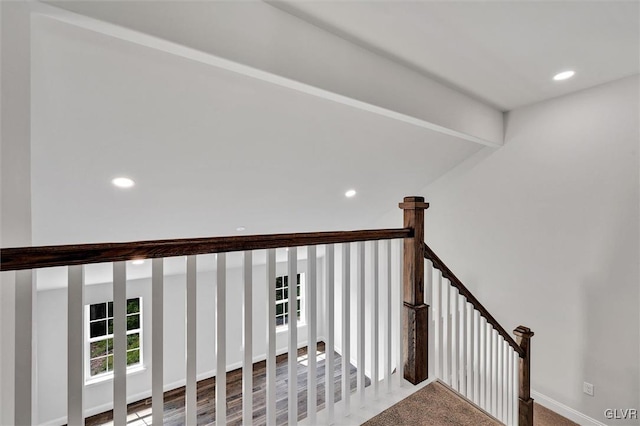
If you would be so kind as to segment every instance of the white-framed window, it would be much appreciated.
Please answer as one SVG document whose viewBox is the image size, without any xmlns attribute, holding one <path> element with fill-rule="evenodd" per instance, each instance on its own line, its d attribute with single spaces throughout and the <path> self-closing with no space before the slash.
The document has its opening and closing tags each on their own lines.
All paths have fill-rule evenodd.
<svg viewBox="0 0 640 426">
<path fill-rule="evenodd" d="M 276 303 L 276 326 L 286 328 L 288 325 L 289 299 L 290 300 L 288 289 L 288 275 L 276 276 Z M 298 323 L 304 322 L 304 308 L 305 310 L 304 296 L 305 274 L 300 272 L 297 276 L 296 297 L 295 295 L 297 318 Z"/>
<path fill-rule="evenodd" d="M 85 305 L 85 310 L 87 342 L 85 376 L 88 381 L 108 377 L 113 374 L 113 301 Z M 142 341 L 143 337 L 142 328 L 142 297 L 127 298 L 127 315 L 126 319 L 127 339 L 127 369 L 142 366 L 143 355 L 142 350 Z"/>
</svg>

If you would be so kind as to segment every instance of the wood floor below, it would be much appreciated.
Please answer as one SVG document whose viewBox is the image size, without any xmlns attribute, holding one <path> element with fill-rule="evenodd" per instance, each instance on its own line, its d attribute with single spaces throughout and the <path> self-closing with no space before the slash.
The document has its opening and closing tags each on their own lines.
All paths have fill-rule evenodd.
<svg viewBox="0 0 640 426">
<path fill-rule="evenodd" d="M 227 424 L 232 425 L 242 425 L 242 368 L 227 372 Z M 276 357 L 276 413 L 278 425 L 286 424 L 288 419 L 288 355 L 284 354 Z M 266 425 L 266 361 L 253 364 L 253 424 L 258 425 Z M 215 422 L 215 377 L 197 382 L 197 416 L 199 425 L 206 425 Z M 181 387 L 164 393 L 164 424 L 174 426 L 185 425 L 185 388 Z M 299 421 L 307 416 L 307 347 L 298 350 L 298 388 L 297 403 Z M 152 424 L 151 398 L 128 404 L 128 426 L 143 426 Z M 317 405 L 319 411 L 325 406 L 325 345 L 321 341 L 317 346 L 318 361 L 317 366 Z M 335 352 L 335 367 L 333 375 L 335 385 L 334 402 L 342 400 L 342 357 Z M 85 419 L 87 426 L 112 424 L 112 410 Z M 350 384 L 352 391 L 356 389 L 357 377 L 357 369 L 350 364 Z M 370 380 L 366 377 L 366 386 L 370 386 Z"/>
</svg>

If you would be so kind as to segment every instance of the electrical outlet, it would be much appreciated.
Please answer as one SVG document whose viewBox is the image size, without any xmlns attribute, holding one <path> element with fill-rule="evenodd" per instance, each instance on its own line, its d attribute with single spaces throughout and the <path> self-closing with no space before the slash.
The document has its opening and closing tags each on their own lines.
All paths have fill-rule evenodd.
<svg viewBox="0 0 640 426">
<path fill-rule="evenodd" d="M 584 382 L 583 385 L 583 392 L 588 395 L 593 396 L 594 396 L 594 385 L 590 383 Z"/>
</svg>

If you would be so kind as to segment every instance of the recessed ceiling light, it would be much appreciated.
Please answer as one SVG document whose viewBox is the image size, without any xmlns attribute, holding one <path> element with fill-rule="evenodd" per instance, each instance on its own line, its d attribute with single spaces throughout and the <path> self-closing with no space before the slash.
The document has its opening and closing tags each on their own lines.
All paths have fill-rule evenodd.
<svg viewBox="0 0 640 426">
<path fill-rule="evenodd" d="M 564 71 L 557 74 L 553 77 L 553 80 L 558 81 L 569 79 L 575 75 L 575 72 L 571 70 L 566 70 L 568 71 Z"/>
<path fill-rule="evenodd" d="M 128 188 L 132 187 L 136 184 L 135 183 L 132 179 L 124 177 L 117 177 L 112 180 L 112 184 L 115 186 L 122 188 Z"/>
<path fill-rule="evenodd" d="M 349 198 L 354 197 L 356 194 L 356 190 L 352 189 L 349 190 L 345 192 L 345 196 Z"/>
<path fill-rule="evenodd" d="M 144 264 L 145 261 L 142 259 L 137 259 L 130 262 L 134 265 L 140 265 Z"/>
<path fill-rule="evenodd" d="M 241 232 L 246 230 L 247 229 L 243 226 L 240 226 L 235 229 L 240 232 Z"/>
</svg>

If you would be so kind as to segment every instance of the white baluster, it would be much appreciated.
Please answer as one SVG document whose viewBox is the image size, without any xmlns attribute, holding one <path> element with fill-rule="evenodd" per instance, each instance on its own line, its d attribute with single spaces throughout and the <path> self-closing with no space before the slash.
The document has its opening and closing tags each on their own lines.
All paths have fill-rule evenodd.
<svg viewBox="0 0 640 426">
<path fill-rule="evenodd" d="M 84 425 L 83 405 L 84 387 L 84 338 L 85 334 L 84 327 L 84 270 L 83 266 L 68 266 L 68 323 L 68 341 L 67 351 L 68 355 L 67 370 L 67 385 L 68 397 L 67 401 L 68 413 L 68 417 L 67 421 L 70 426 L 80 425 Z"/>
<path fill-rule="evenodd" d="M 490 324 L 487 323 L 487 389 L 487 411 L 493 415 L 493 348 L 493 329 Z"/>
<path fill-rule="evenodd" d="M 288 356 L 288 371 L 289 375 L 288 400 L 288 424 L 293 425 L 297 424 L 298 411 L 297 370 L 297 296 L 297 247 L 290 247 L 288 253 L 288 311 L 287 315 L 288 327 L 288 339 L 289 337 L 288 347 L 289 351 Z"/>
<path fill-rule="evenodd" d="M 317 293 L 316 246 L 308 246 L 307 251 L 306 304 L 306 309 L 308 329 L 308 343 L 307 348 L 308 356 L 308 376 L 307 380 L 308 384 L 307 397 L 307 419 L 311 425 L 316 424 L 317 400 Z"/>
<path fill-rule="evenodd" d="M 386 240 L 386 270 L 387 274 L 386 281 L 387 286 L 386 288 L 387 292 L 386 303 L 386 321 L 385 340 L 384 345 L 386 349 L 385 366 L 385 376 L 387 384 L 387 392 L 390 393 L 392 386 L 392 340 L 393 336 L 392 331 L 392 290 L 391 255 L 391 240 Z"/>
<path fill-rule="evenodd" d="M 459 298 L 458 290 L 451 285 L 450 290 L 451 333 L 451 386 L 454 390 L 459 391 L 458 370 L 459 372 L 458 361 L 458 342 L 459 344 L 458 336 L 459 332 L 458 323 L 459 312 L 458 311 L 458 296 Z"/>
<path fill-rule="evenodd" d="M 379 242 L 377 241 L 371 241 L 371 255 L 372 259 L 371 263 L 372 273 L 372 297 L 371 322 L 372 366 L 371 380 L 372 380 L 374 388 L 374 394 L 377 399 L 379 392 L 379 313 Z"/>
<path fill-rule="evenodd" d="M 186 330 L 186 377 L 185 400 L 185 412 L 186 424 L 196 424 L 197 420 L 197 334 L 196 326 L 197 322 L 197 312 L 196 308 L 197 298 L 197 263 L 196 256 L 187 256 L 186 308 L 186 320 L 185 324 Z"/>
<path fill-rule="evenodd" d="M 434 269 L 433 274 L 435 275 L 433 285 L 433 306 L 434 332 L 434 377 L 437 378 L 443 379 L 442 366 L 442 301 L 441 297 L 442 285 L 442 276 L 440 270 Z"/>
<path fill-rule="evenodd" d="M 466 361 L 467 398 L 473 401 L 474 397 L 473 388 L 473 372 L 474 338 L 475 334 L 474 323 L 474 313 L 473 306 L 469 303 L 465 301 L 466 315 L 467 338 L 466 343 L 467 348 Z"/>
<path fill-rule="evenodd" d="M 460 334 L 459 355 L 459 392 L 466 397 L 467 395 L 466 364 L 466 354 L 467 350 L 466 343 L 467 338 L 466 317 L 466 302 L 463 295 L 458 296 L 459 306 L 458 305 L 459 313 L 459 330 Z"/>
<path fill-rule="evenodd" d="M 496 345 L 497 355 L 496 360 L 497 370 L 494 374 L 496 377 L 496 384 L 495 388 L 496 396 L 496 416 L 499 420 L 503 421 L 502 416 L 502 395 L 503 361 L 502 341 L 502 337 L 496 332 L 496 336 L 497 340 Z"/>
<path fill-rule="evenodd" d="M 480 397 L 480 401 L 479 405 L 486 411 L 488 406 L 487 399 L 487 350 L 487 330 L 485 318 L 479 315 L 479 330 L 480 336 L 479 359 L 480 381 L 479 391 Z"/>
<path fill-rule="evenodd" d="M 480 312 L 479 312 L 472 308 L 473 314 L 473 401 L 478 405 L 480 405 L 480 332 Z"/>
<path fill-rule="evenodd" d="M 404 304 L 402 291 L 404 283 L 403 276 L 404 267 L 403 269 L 404 260 L 403 256 L 404 240 L 396 240 L 396 245 L 398 249 L 397 265 L 398 267 L 398 277 L 397 288 L 399 289 L 398 293 L 398 314 L 397 319 L 398 323 L 396 344 L 398 349 L 398 378 L 401 387 L 404 387 L 404 355 L 403 353 L 404 349 L 402 333 L 403 333 L 403 317 Z"/>
<path fill-rule="evenodd" d="M 520 387 L 520 356 L 515 351 L 512 355 L 513 361 L 513 393 L 512 391 L 511 396 L 513 407 L 513 424 L 517 426 L 519 418 L 518 419 L 520 401 L 519 400 L 518 395 Z"/>
<path fill-rule="evenodd" d="M 114 345 L 113 364 L 114 375 L 113 388 L 113 399 L 114 403 L 113 414 L 113 419 L 114 425 L 122 425 L 126 424 L 127 411 L 126 390 L 126 351 L 127 347 L 126 324 L 127 301 L 126 296 L 126 262 L 113 262 L 113 296 L 114 300 L 113 305 L 113 330 L 114 336 L 113 341 Z"/>
<path fill-rule="evenodd" d="M 517 426 L 517 406 L 515 402 L 514 394 L 517 393 L 517 389 L 514 387 L 515 383 L 515 371 L 514 366 L 517 362 L 518 357 L 515 351 L 510 350 L 510 364 L 509 368 L 510 372 L 509 379 L 509 387 L 510 391 L 509 393 L 510 421 L 510 425 Z"/>
<path fill-rule="evenodd" d="M 217 259 L 216 282 L 216 381 L 215 385 L 216 407 L 216 425 L 226 425 L 226 409 L 226 253 L 217 253 Z"/>
<path fill-rule="evenodd" d="M 357 385 L 359 396 L 359 406 L 362 407 L 365 405 L 365 356 L 364 352 L 365 344 L 365 288 L 364 284 L 365 264 L 365 246 L 364 242 L 358 242 L 357 245 L 357 308 Z"/>
<path fill-rule="evenodd" d="M 163 268 L 163 258 L 152 259 L 152 368 L 152 421 L 154 425 L 163 425 L 164 401 L 163 370 L 164 364 L 163 349 L 163 316 L 164 277 Z"/>
<path fill-rule="evenodd" d="M 267 325 L 266 329 L 267 337 L 266 385 L 266 413 L 266 424 L 271 425 L 276 425 L 276 340 L 275 307 L 276 301 L 275 297 L 276 293 L 275 285 L 276 277 L 276 254 L 275 249 L 268 249 L 266 253 L 267 258 L 266 263 L 267 305 Z"/>
<path fill-rule="evenodd" d="M 502 352 L 501 337 L 499 333 L 496 333 L 496 340 L 497 338 L 496 347 L 496 367 L 497 369 L 495 374 L 496 380 L 496 385 L 495 389 L 496 395 L 496 412 L 495 417 L 502 421 L 503 421 L 502 416 L 502 366 L 503 368 Z"/>
<path fill-rule="evenodd" d="M 330 244 L 325 246 L 325 277 L 326 283 L 325 287 L 326 295 L 326 321 L 327 319 L 326 329 L 327 339 L 325 349 L 325 389 L 326 393 L 325 397 L 327 413 L 327 420 L 328 424 L 333 424 L 334 420 L 335 378 L 334 380 L 335 364 L 334 322 L 335 310 L 335 299 L 334 295 L 335 281 L 334 254 L 334 245 Z"/>
<path fill-rule="evenodd" d="M 486 392 L 486 411 L 492 414 L 492 364 L 493 360 L 492 353 L 493 336 L 492 329 L 491 325 L 487 323 L 485 326 L 486 328 L 486 383 L 487 387 Z"/>
<path fill-rule="evenodd" d="M 427 343 L 428 347 L 428 352 L 427 356 L 428 360 L 428 377 L 434 377 L 435 373 L 435 351 L 434 344 L 432 344 L 435 331 L 434 327 L 433 308 L 433 271 L 432 262 L 425 258 L 424 267 L 424 291 L 425 303 L 431 307 L 428 314 L 428 334 L 429 338 Z"/>
<path fill-rule="evenodd" d="M 508 376 L 509 362 L 508 355 L 509 357 L 510 347 L 505 340 L 502 341 L 503 363 L 502 395 L 503 407 L 502 414 L 503 422 L 508 422 Z"/>
<path fill-rule="evenodd" d="M 242 387 L 243 419 L 243 425 L 251 425 L 253 420 L 253 380 L 252 321 L 252 291 L 253 287 L 252 276 L 252 251 L 245 251 L 243 254 L 243 345 Z"/>
<path fill-rule="evenodd" d="M 490 331 L 492 336 L 491 355 L 491 396 L 491 414 L 495 417 L 497 417 L 497 352 L 497 341 L 498 335 L 491 325 Z"/>
<path fill-rule="evenodd" d="M 443 279 L 442 282 L 442 327 L 442 343 L 443 341 L 442 365 L 443 369 L 442 374 L 442 378 L 446 384 L 451 385 L 450 364 L 450 347 L 451 343 L 450 334 L 449 307 L 450 308 L 449 296 L 450 292 L 450 285 L 448 279 Z"/>
<path fill-rule="evenodd" d="M 31 424 L 36 421 L 35 386 L 36 377 L 33 373 L 37 355 L 36 348 L 34 327 L 36 323 L 35 312 L 37 293 L 33 270 L 22 270 L 15 273 L 15 354 L 14 361 L 15 365 L 14 400 L 15 420 L 16 424 Z"/>
<path fill-rule="evenodd" d="M 350 411 L 350 320 L 350 244 L 345 242 L 342 246 L 342 399 L 344 406 L 344 412 L 347 416 Z"/>
<path fill-rule="evenodd" d="M 506 396 L 505 403 L 507 408 L 506 423 L 508 425 L 513 425 L 512 410 L 512 354 L 513 350 L 511 346 L 507 345 L 507 354 L 506 377 Z"/>
</svg>

